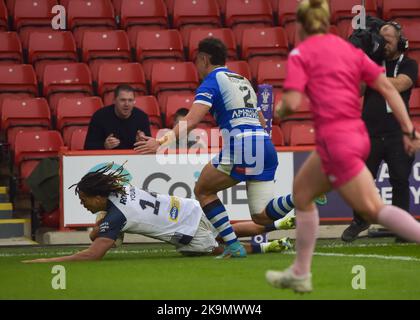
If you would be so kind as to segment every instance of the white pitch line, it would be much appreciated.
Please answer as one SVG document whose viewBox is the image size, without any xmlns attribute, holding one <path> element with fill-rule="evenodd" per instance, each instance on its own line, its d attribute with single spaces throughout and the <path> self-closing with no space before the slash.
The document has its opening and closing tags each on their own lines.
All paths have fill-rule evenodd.
<svg viewBox="0 0 420 320">
<path fill-rule="evenodd" d="M 0 257 L 15 257 L 36 256 L 49 256 L 56 255 L 60 256 L 65 255 L 70 255 L 75 253 L 79 251 L 76 250 L 74 251 L 51 251 L 47 252 L 25 253 L 0 253 Z M 121 250 L 109 251 L 109 254 L 135 254 L 156 253 L 175 253 L 176 251 L 177 250 L 165 249 L 146 249 L 142 250 Z"/>
<path fill-rule="evenodd" d="M 412 243 L 363 243 L 357 244 L 351 243 L 353 244 L 341 243 L 335 243 L 331 244 L 321 244 L 316 247 L 321 248 L 355 248 L 376 247 L 389 247 L 391 246 L 396 247 L 400 247 L 415 246 L 418 244 Z"/>
<path fill-rule="evenodd" d="M 386 260 L 407 261 L 409 261 L 420 262 L 420 258 L 413 257 L 409 256 L 389 256 L 385 255 L 369 254 L 351 254 L 337 253 L 315 252 L 314 255 L 317 256 L 323 256 L 340 257 L 361 258 L 372 258 Z M 283 252 L 286 254 L 295 254 L 295 252 Z"/>
</svg>

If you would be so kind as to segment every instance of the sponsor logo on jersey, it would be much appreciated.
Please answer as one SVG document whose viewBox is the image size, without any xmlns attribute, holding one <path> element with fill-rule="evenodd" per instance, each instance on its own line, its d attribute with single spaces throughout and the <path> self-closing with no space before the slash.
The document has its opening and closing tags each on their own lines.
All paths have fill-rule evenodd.
<svg viewBox="0 0 420 320">
<path fill-rule="evenodd" d="M 99 228 L 99 232 L 102 233 L 107 232 L 109 230 L 110 226 L 109 227 L 109 222 L 104 222 L 100 224 Z"/>
<path fill-rule="evenodd" d="M 179 213 L 180 207 L 180 203 L 179 198 L 172 196 L 171 197 L 169 216 L 169 220 L 173 222 L 177 222 L 178 220 Z"/>
<path fill-rule="evenodd" d="M 248 118 L 253 118 L 258 119 L 258 111 L 255 109 L 248 108 L 244 108 L 242 109 L 238 109 L 233 111 L 232 114 L 232 119 L 247 117 Z"/>
</svg>

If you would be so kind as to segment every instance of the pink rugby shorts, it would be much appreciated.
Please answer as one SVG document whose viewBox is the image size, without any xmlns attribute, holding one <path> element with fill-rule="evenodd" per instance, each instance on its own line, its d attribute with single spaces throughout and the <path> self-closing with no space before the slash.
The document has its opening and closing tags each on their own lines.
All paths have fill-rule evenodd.
<svg viewBox="0 0 420 320">
<path fill-rule="evenodd" d="M 365 162 L 370 152 L 370 140 L 365 126 L 362 120 L 334 123 L 323 126 L 317 129 L 317 137 L 316 141 L 317 151 L 321 159 L 323 171 L 334 188 L 338 188 L 358 175 L 365 166 Z"/>
</svg>

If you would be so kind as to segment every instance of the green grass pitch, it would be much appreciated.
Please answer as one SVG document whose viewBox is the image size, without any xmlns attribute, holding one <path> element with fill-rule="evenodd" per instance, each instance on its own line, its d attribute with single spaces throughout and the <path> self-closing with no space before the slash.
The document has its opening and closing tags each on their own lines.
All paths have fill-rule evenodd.
<svg viewBox="0 0 420 320">
<path fill-rule="evenodd" d="M 81 247 L 50 247 L 0 248 L 0 299 L 146 299 L 151 300 L 194 299 L 232 299 L 237 300 L 282 299 L 420 299 L 420 247 L 413 244 L 395 244 L 392 239 L 361 239 L 352 244 L 344 244 L 338 240 L 318 240 L 313 266 L 313 276 L 314 292 L 304 295 L 298 295 L 290 291 L 281 290 L 270 287 L 265 281 L 264 274 L 267 269 L 282 269 L 289 266 L 294 257 L 293 253 L 279 253 L 250 255 L 245 259 L 217 260 L 210 256 L 202 257 L 183 257 L 174 251 L 172 246 L 162 244 L 144 245 L 125 245 L 108 253 L 102 262 L 85 262 L 59 263 L 65 267 L 66 275 L 66 290 L 53 290 L 51 283 L 53 278 L 52 267 L 58 263 L 40 264 L 23 264 L 20 260 L 69 254 L 81 249 Z M 354 276 L 361 276 L 351 272 L 356 265 L 364 266 L 366 273 L 366 289 L 353 289 L 352 284 Z"/>
</svg>

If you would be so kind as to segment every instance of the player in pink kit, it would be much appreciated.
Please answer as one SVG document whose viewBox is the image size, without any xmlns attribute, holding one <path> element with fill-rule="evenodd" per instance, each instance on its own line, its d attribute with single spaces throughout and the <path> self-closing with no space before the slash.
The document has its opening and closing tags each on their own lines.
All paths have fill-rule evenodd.
<svg viewBox="0 0 420 320">
<path fill-rule="evenodd" d="M 319 221 L 318 211 L 312 199 L 335 188 L 353 209 L 364 214 L 364 218 L 370 222 L 381 224 L 400 236 L 420 244 L 420 225 L 413 217 L 403 210 L 393 206 L 384 205 L 376 189 L 373 178 L 364 163 L 369 153 L 370 143 L 366 128 L 361 118 L 361 107 L 359 99 L 360 82 L 364 82 L 382 94 L 391 107 L 405 135 L 402 142 L 408 153 L 413 153 L 420 148 L 420 136 L 415 130 L 399 94 L 383 73 L 383 68 L 378 66 L 366 56 L 363 52 L 344 40 L 327 32 L 330 18 L 327 0 L 302 0 L 298 8 L 297 17 L 300 36 L 303 42 L 288 55 L 288 71 L 284 87 L 283 100 L 278 110 L 280 118 L 292 113 L 298 108 L 303 93 L 309 97 L 316 130 L 316 149 L 305 162 L 295 178 L 293 188 L 296 210 L 296 246 L 297 256 L 292 266 L 284 271 L 267 271 L 266 280 L 275 287 L 290 288 L 297 292 L 312 292 L 311 263 L 316 240 Z"/>
</svg>

